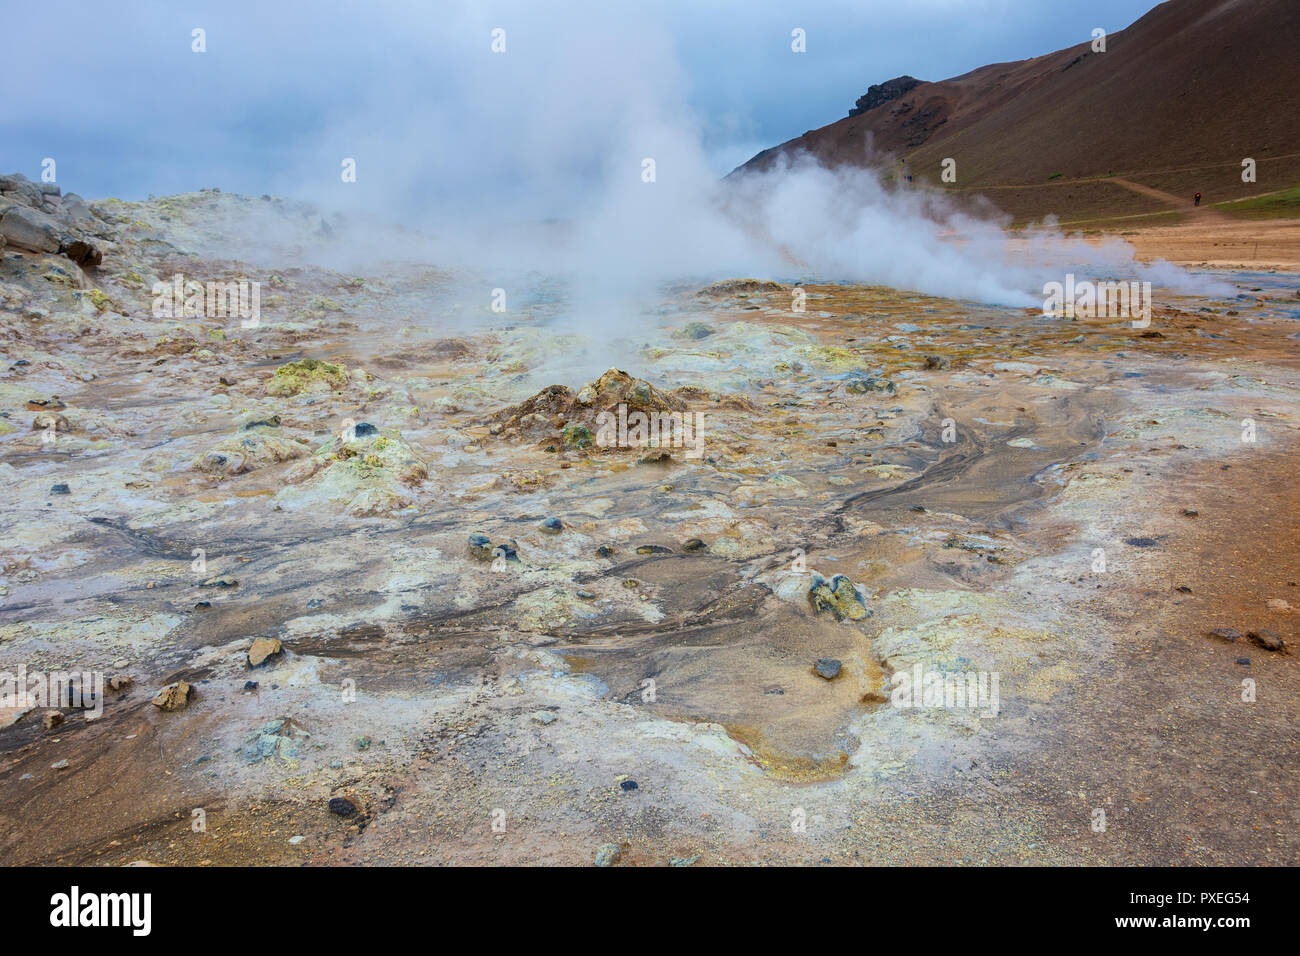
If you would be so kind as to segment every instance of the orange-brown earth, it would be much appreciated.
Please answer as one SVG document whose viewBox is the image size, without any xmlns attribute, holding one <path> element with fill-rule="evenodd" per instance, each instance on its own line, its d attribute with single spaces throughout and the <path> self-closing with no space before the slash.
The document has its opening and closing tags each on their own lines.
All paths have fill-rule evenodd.
<svg viewBox="0 0 1300 956">
<path fill-rule="evenodd" d="M 764 151 L 734 172 L 767 169 L 781 157 L 807 152 L 825 165 L 874 165 L 892 182 L 943 189 L 959 204 L 985 200 L 1022 223 L 1052 214 L 1064 220 L 1097 221 L 1166 213 L 1165 194 L 1187 201 L 1201 191 L 1204 205 L 1225 203 L 1264 193 L 1281 194 L 1300 185 L 1300 60 L 1295 56 L 1294 39 L 1300 32 L 1300 7 L 1291 0 L 1167 0 L 1125 29 L 1110 32 L 1101 51 L 1090 36 L 1067 48 L 1022 61 L 987 65 L 956 78 L 922 83 L 898 97 Z M 956 182 L 942 181 L 943 162 L 955 159 Z M 1255 160 L 1254 178 L 1242 177 L 1245 158 Z"/>
</svg>

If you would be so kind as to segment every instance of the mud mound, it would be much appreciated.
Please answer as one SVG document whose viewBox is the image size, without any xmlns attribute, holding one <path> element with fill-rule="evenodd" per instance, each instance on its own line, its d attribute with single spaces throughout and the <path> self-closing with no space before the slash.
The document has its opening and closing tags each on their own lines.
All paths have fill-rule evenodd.
<svg viewBox="0 0 1300 956">
<path fill-rule="evenodd" d="M 458 337 L 444 338 L 413 348 L 404 349 L 400 352 L 378 356 L 371 363 L 378 367 L 388 369 L 403 369 L 448 362 L 462 361 L 471 358 L 475 353 L 474 343 L 468 339 Z"/>
<path fill-rule="evenodd" d="M 670 413 L 687 411 L 685 396 L 694 396 L 699 390 L 684 388 L 666 392 L 619 369 L 611 369 L 576 393 L 565 385 L 550 385 L 523 402 L 496 413 L 491 420 L 491 432 L 504 438 L 544 443 L 554 442 L 577 448 L 589 447 L 593 443 L 601 413 L 619 414 L 620 405 L 627 416 L 636 413 Z"/>
<path fill-rule="evenodd" d="M 716 297 L 744 293 L 781 292 L 786 288 L 780 283 L 770 280 L 762 280 L 750 278 L 720 280 L 697 291 L 696 295 L 702 297 Z"/>
</svg>

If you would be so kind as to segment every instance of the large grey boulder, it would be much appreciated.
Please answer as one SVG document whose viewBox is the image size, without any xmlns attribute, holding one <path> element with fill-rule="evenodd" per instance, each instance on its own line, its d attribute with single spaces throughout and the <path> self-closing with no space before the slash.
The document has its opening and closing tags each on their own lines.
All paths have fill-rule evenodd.
<svg viewBox="0 0 1300 956">
<path fill-rule="evenodd" d="M 0 176 L 0 236 L 10 246 L 34 252 L 60 252 L 82 267 L 101 265 L 103 252 L 91 235 L 98 232 L 98 221 L 85 201 L 74 193 L 63 198 L 60 187 L 51 183 L 33 184 L 20 174 Z"/>
<path fill-rule="evenodd" d="M 100 225 L 98 221 L 92 212 L 89 204 L 76 193 L 70 193 L 62 196 L 62 205 L 67 214 L 78 227 L 85 229 L 93 229 Z"/>
<path fill-rule="evenodd" d="M 55 220 L 50 216 L 37 210 L 18 205 L 14 205 L 5 210 L 0 218 L 0 232 L 11 246 L 36 252 L 59 252 L 62 244 L 61 233 Z"/>
<path fill-rule="evenodd" d="M 31 182 L 23 175 L 16 173 L 8 176 L 0 176 L 0 194 L 7 198 L 28 206 L 39 209 L 44 199 L 44 194 L 38 185 Z"/>
</svg>

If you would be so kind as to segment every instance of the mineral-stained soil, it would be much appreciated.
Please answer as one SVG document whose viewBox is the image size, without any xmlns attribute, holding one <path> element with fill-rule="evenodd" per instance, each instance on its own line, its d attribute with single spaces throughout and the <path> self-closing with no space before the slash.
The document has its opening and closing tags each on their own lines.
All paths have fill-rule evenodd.
<svg viewBox="0 0 1300 956">
<path fill-rule="evenodd" d="M 57 724 L 37 708 L 0 710 L 0 858 L 11 863 L 591 863 L 601 843 L 620 846 L 617 865 L 764 863 L 1296 863 L 1300 496 L 1300 277 L 1287 272 L 1223 272 L 1224 298 L 1158 293 L 1149 329 L 841 284 L 805 283 L 807 310 L 794 312 L 789 282 L 685 283 L 590 335 L 560 323 L 566 293 L 533 277 L 506 314 L 489 310 L 491 281 L 406 261 L 348 274 L 306 265 L 290 250 L 240 258 L 228 235 L 263 220 L 299 229 L 301 248 L 330 244 L 312 210 L 277 200 L 200 193 L 141 203 L 96 202 L 104 261 L 83 271 L 56 255 L 6 249 L 0 264 L 0 487 L 3 491 L 0 670 L 91 670 L 122 679 L 95 720 L 67 707 Z M 260 282 L 262 319 L 154 316 L 153 284 L 175 276 Z M 702 450 L 612 446 L 595 441 L 593 412 L 620 405 L 696 418 Z M 900 707 L 891 690 L 918 665 L 927 672 L 997 674 L 997 707 Z M 182 680 L 193 692 L 166 710 L 154 698 Z M 1285 643 L 1271 651 L 1249 636 L 1266 629 Z"/>
</svg>

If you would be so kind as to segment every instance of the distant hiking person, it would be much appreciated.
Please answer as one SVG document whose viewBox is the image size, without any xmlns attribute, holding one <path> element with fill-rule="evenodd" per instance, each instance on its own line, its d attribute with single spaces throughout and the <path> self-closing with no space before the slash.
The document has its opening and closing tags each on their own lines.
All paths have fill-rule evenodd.
<svg viewBox="0 0 1300 956">
<path fill-rule="evenodd" d="M 1197 208 L 1200 205 L 1202 196 L 1201 192 L 1197 191 L 1194 196 L 1194 203 Z"/>
</svg>

